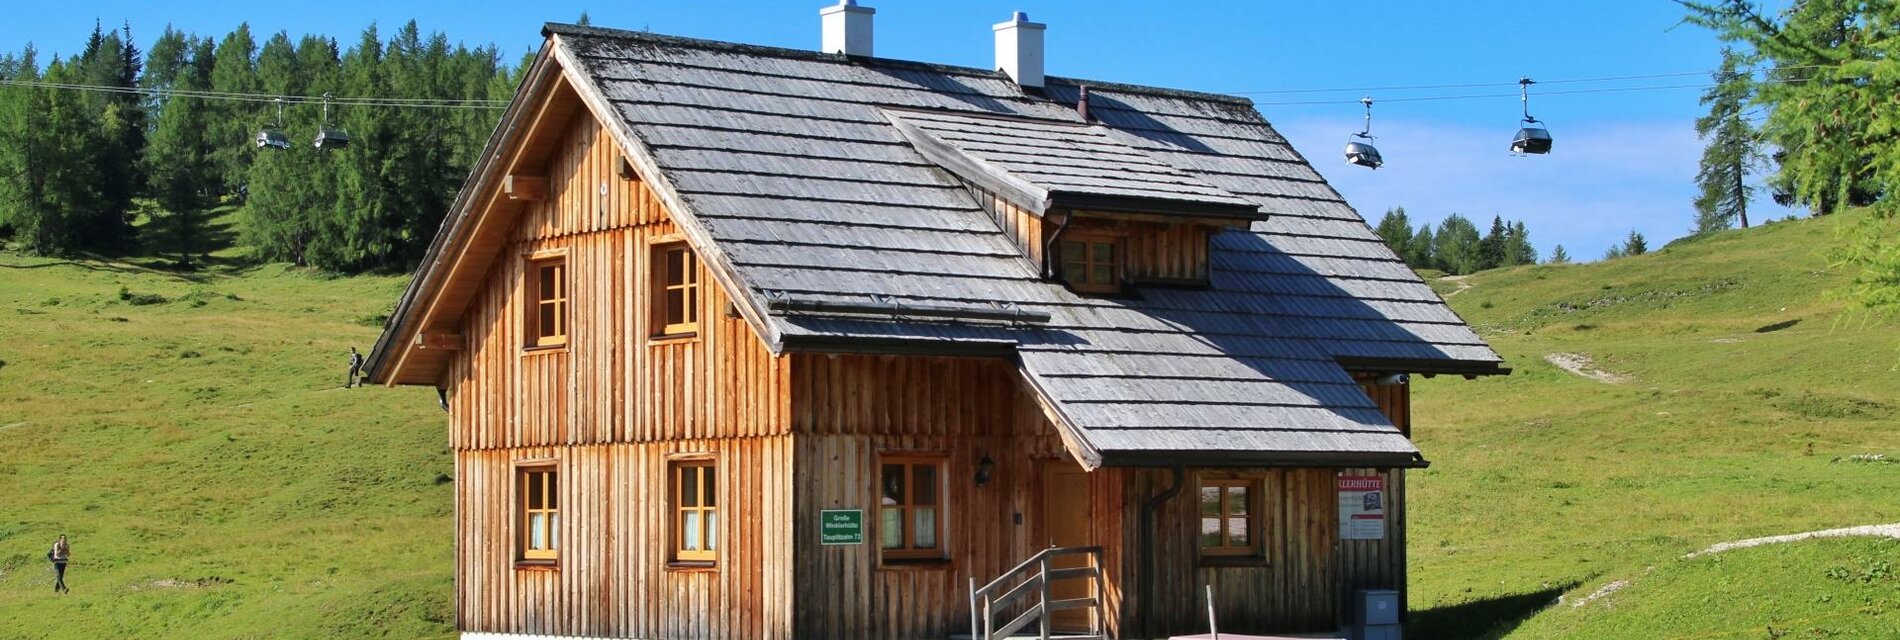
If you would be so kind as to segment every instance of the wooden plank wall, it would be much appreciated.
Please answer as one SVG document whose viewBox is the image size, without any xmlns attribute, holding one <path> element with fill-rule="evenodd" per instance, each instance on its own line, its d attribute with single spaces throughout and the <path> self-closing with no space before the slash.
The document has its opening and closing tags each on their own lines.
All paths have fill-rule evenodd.
<svg viewBox="0 0 1900 640">
<path fill-rule="evenodd" d="M 881 639 L 940 638 L 967 627 L 969 579 L 986 583 L 1048 545 L 1040 520 L 1041 464 L 1068 456 L 1034 401 L 1023 392 L 1013 364 L 998 359 L 794 355 L 793 386 L 796 450 L 794 537 L 798 550 L 793 579 L 798 602 L 794 625 L 799 638 Z M 946 455 L 948 518 L 945 531 L 950 561 L 927 565 L 882 564 L 878 557 L 876 521 L 879 455 L 889 453 Z M 1097 503 L 1098 542 L 1118 551 L 1120 483 L 1117 471 L 1091 473 L 1091 499 Z M 822 509 L 865 509 L 868 543 L 855 546 L 820 546 L 816 524 Z M 987 454 L 995 464 L 991 483 L 981 488 L 973 483 L 978 461 Z"/>
<path fill-rule="evenodd" d="M 980 205 L 1015 244 L 1023 256 L 1040 268 L 1043 264 L 1046 248 L 1045 226 L 1042 218 L 996 194 L 964 181 L 964 186 L 969 189 Z M 1048 228 L 1053 229 L 1053 223 Z"/>
<path fill-rule="evenodd" d="M 1337 533 L 1333 471 L 1328 469 L 1213 469 L 1188 471 L 1183 492 L 1163 505 L 1155 515 L 1153 605 L 1154 629 L 1163 636 L 1207 632 L 1205 585 L 1213 584 L 1222 632 L 1255 633 L 1331 630 L 1337 617 L 1332 562 Z M 1202 473 L 1235 473 L 1263 478 L 1265 490 L 1263 517 L 1264 562 L 1246 566 L 1203 566 L 1198 553 L 1199 507 L 1196 489 Z M 1171 481 L 1169 471 L 1145 468 L 1129 474 L 1125 515 L 1129 544 L 1138 544 L 1139 513 L 1147 497 L 1164 491 Z M 1124 625 L 1139 625 L 1140 583 L 1131 577 L 1124 594 L 1130 603 L 1121 616 Z M 1139 549 L 1129 549 L 1123 573 L 1133 577 L 1146 569 Z M 1130 638 L 1141 632 L 1140 626 L 1130 626 Z"/>
<path fill-rule="evenodd" d="M 549 200 L 535 204 L 524 218 L 515 245 L 489 274 L 487 287 L 472 306 L 464 323 L 465 347 L 451 371 L 451 388 L 458 406 L 451 441 L 457 448 L 485 448 L 783 434 L 787 426 L 786 360 L 773 357 L 743 319 L 727 313 L 729 299 L 702 264 L 701 331 L 695 339 L 650 341 L 649 246 L 652 240 L 678 237 L 660 202 L 642 181 L 617 177 L 618 151 L 592 118 L 576 118 L 559 160 L 551 163 Z M 570 337 L 565 349 L 523 351 L 526 314 L 522 255 L 543 250 L 567 250 L 570 285 Z"/>
<path fill-rule="evenodd" d="M 1195 224 L 1165 224 L 1147 221 L 1107 218 L 1116 214 L 1080 212 L 1063 234 L 1093 232 L 1117 235 L 1124 238 L 1126 278 L 1136 282 L 1185 283 L 1208 281 L 1209 227 Z"/>
<path fill-rule="evenodd" d="M 786 571 L 791 553 L 790 487 L 779 481 L 793 464 L 790 436 L 648 443 L 457 451 L 457 624 L 460 630 L 600 637 L 763 639 L 788 637 L 790 571 Z M 713 453 L 719 467 L 720 546 L 715 569 L 669 567 L 670 510 L 664 501 L 670 455 Z M 562 494 L 558 568 L 518 568 L 514 548 L 514 461 L 529 458 L 556 459 Z"/>
<path fill-rule="evenodd" d="M 462 322 L 466 342 L 450 370 L 451 444 L 457 453 L 458 564 L 458 625 L 468 630 L 678 638 L 782 638 L 790 631 L 789 576 L 790 492 L 783 480 L 791 472 L 789 358 L 773 357 L 742 319 L 726 313 L 728 298 L 703 266 L 699 335 L 685 340 L 651 341 L 647 292 L 650 241 L 677 237 L 663 206 L 642 181 L 618 176 L 620 157 L 611 139 L 591 117 L 572 122 L 549 164 L 549 198 L 529 205 L 515 237 Z M 747 472 L 720 474 L 731 526 L 717 572 L 668 571 L 664 565 L 668 530 L 662 522 L 666 454 L 694 450 L 716 452 L 722 468 Z M 512 460 L 555 458 L 563 471 L 563 555 L 559 570 L 518 569 L 513 564 Z M 543 250 L 566 250 L 570 285 L 570 335 L 564 349 L 524 351 L 525 295 L 522 255 Z"/>
<path fill-rule="evenodd" d="M 1329 631 L 1350 620 L 1352 591 L 1373 588 L 1400 590 L 1403 603 L 1406 580 L 1404 469 L 1208 469 L 1188 471 L 1185 490 L 1158 510 L 1154 554 L 1157 559 L 1154 611 L 1156 630 L 1164 635 L 1207 632 L 1205 586 L 1214 585 L 1221 630 L 1239 633 Z M 1265 562 L 1254 566 L 1203 566 L 1198 551 L 1198 500 L 1194 495 L 1201 473 L 1254 475 L 1265 479 Z M 1338 475 L 1382 475 L 1386 480 L 1389 500 L 1387 534 L 1383 540 L 1340 540 L 1337 521 L 1336 479 Z M 1142 469 L 1127 474 L 1121 538 L 1138 545 L 1140 511 L 1145 500 L 1169 487 L 1170 477 L 1166 470 Z M 1409 386 L 1369 384 L 1374 374 L 1359 375 L 1366 391 L 1398 427 L 1410 433 Z M 1129 600 L 1119 616 L 1124 625 L 1139 625 L 1139 582 L 1133 578 L 1145 569 L 1139 549 L 1130 548 L 1120 572 L 1129 577 L 1123 596 Z M 1134 638 L 1140 627 L 1124 626 Z"/>
</svg>

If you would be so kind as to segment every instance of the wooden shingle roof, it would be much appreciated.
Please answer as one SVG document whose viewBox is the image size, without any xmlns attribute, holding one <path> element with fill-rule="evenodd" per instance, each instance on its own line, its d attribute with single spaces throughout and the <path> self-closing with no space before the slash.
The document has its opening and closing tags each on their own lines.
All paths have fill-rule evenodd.
<svg viewBox="0 0 1900 640">
<path fill-rule="evenodd" d="M 568 25 L 548 25 L 551 46 L 565 49 L 577 89 L 618 118 L 623 147 L 658 169 L 656 188 L 670 193 L 719 252 L 766 341 L 776 351 L 857 351 L 1012 354 L 1085 464 L 1418 464 L 1418 452 L 1377 409 L 1341 363 L 1365 370 L 1483 374 L 1504 372 L 1501 359 L 1383 244 L 1363 220 L 1243 98 L 1050 77 L 1039 96 L 994 71 L 751 46 Z M 1213 235 L 1208 289 L 1142 287 L 1124 298 L 1085 297 L 1041 276 L 953 173 L 917 149 L 920 134 L 1049 193 L 1106 194 L 1247 210 L 1252 226 Z M 905 306 L 992 311 L 982 320 L 900 312 Z M 1046 323 L 997 320 L 995 311 L 1012 309 L 1047 315 Z M 1072 107 L 1086 84 L 1094 122 L 1085 122 Z M 872 303 L 894 309 L 888 313 L 816 312 Z M 1032 153 L 1021 140 L 1044 137 L 1053 151 Z"/>
</svg>

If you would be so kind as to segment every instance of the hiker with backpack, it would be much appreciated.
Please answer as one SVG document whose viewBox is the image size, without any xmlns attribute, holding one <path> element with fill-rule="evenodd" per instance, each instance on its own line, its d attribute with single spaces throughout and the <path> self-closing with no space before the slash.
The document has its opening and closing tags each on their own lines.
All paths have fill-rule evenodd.
<svg viewBox="0 0 1900 640">
<path fill-rule="evenodd" d="M 350 353 L 349 360 L 349 369 L 348 376 L 346 380 L 345 388 L 349 388 L 353 386 L 361 386 L 360 375 L 364 362 L 364 358 L 362 354 L 358 352 L 354 346 L 349 348 Z"/>
<path fill-rule="evenodd" d="M 70 546 L 65 535 L 61 534 L 55 542 L 47 555 L 48 560 L 52 562 L 56 576 L 54 587 L 55 593 L 69 593 L 70 589 L 65 585 L 64 578 L 70 558 Z"/>
</svg>

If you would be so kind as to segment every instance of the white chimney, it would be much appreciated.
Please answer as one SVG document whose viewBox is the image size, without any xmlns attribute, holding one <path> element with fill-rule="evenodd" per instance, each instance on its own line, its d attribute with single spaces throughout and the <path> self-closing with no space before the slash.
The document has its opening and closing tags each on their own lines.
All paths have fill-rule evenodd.
<svg viewBox="0 0 1900 640">
<path fill-rule="evenodd" d="M 876 9 L 858 6 L 854 0 L 840 0 L 839 4 L 820 10 L 822 26 L 822 41 L 821 50 L 826 53 L 840 53 L 851 56 L 869 57 L 873 55 L 873 31 L 872 20 Z"/>
<path fill-rule="evenodd" d="M 1015 12 L 1010 21 L 994 25 L 996 66 L 1024 87 L 1041 88 L 1044 84 L 1044 40 L 1045 24 L 1029 22 L 1026 12 Z"/>
</svg>

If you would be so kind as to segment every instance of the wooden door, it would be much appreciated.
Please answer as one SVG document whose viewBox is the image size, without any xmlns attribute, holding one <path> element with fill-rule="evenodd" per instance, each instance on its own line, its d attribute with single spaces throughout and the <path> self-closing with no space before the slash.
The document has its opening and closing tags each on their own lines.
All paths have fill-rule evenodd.
<svg viewBox="0 0 1900 640">
<path fill-rule="evenodd" d="M 1049 545 L 1060 547 L 1087 546 L 1093 544 L 1090 530 L 1092 501 L 1087 473 L 1070 460 L 1053 460 L 1044 464 L 1042 479 L 1042 528 Z M 1073 609 L 1055 612 L 1052 622 L 1055 629 L 1067 631 L 1081 631 L 1089 629 L 1093 613 L 1087 609 Z M 1086 598 L 1091 594 L 1092 583 L 1086 580 L 1073 579 L 1051 583 L 1052 599 Z M 1065 556 L 1057 559 L 1056 568 L 1082 567 L 1088 564 L 1087 556 Z"/>
</svg>

